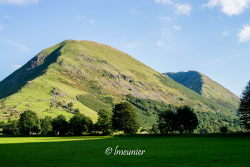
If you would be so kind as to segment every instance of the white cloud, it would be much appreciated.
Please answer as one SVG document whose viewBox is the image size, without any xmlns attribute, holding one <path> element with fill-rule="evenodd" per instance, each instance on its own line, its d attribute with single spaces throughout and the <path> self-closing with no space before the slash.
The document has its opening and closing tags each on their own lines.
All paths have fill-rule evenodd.
<svg viewBox="0 0 250 167">
<path fill-rule="evenodd" d="M 192 9 L 192 6 L 189 4 L 175 4 L 176 11 L 175 12 L 176 14 L 183 15 L 189 15 Z"/>
<path fill-rule="evenodd" d="M 95 20 L 94 19 L 83 16 L 74 16 L 73 19 L 77 21 L 83 21 L 91 24 L 95 24 Z"/>
<path fill-rule="evenodd" d="M 226 14 L 231 16 L 232 15 L 238 15 L 242 13 L 243 13 L 244 10 L 248 8 L 250 4 L 250 0 L 209 0 L 204 6 L 209 8 L 220 7 L 222 12 Z"/>
<path fill-rule="evenodd" d="M 0 0 L 0 4 L 15 5 L 26 5 L 30 4 L 37 3 L 40 1 L 38 0 Z"/>
<path fill-rule="evenodd" d="M 244 25 L 243 27 L 238 34 L 238 38 L 239 42 L 246 42 L 250 41 L 250 25 Z"/>
<path fill-rule="evenodd" d="M 176 30 L 181 30 L 181 26 L 175 25 L 172 27 Z"/>
<path fill-rule="evenodd" d="M 10 67 L 15 70 L 16 70 L 20 68 L 21 67 L 23 66 L 21 65 L 14 65 Z"/>
<path fill-rule="evenodd" d="M 167 4 L 173 6 L 175 9 L 175 13 L 181 15 L 189 15 L 192 9 L 192 8 L 191 4 L 186 3 L 178 4 L 180 3 L 175 3 L 170 0 L 155 0 L 155 3 Z"/>
<path fill-rule="evenodd" d="M 5 29 L 3 25 L 0 25 L 0 31 L 4 31 Z"/>
<path fill-rule="evenodd" d="M 163 41 L 160 40 L 156 42 L 156 46 L 159 47 L 163 47 L 167 44 Z"/>
<path fill-rule="evenodd" d="M 169 17 L 165 16 L 167 17 L 160 17 L 160 18 L 163 23 L 167 23 L 173 20 L 171 19 L 173 18 Z"/>
<path fill-rule="evenodd" d="M 168 4 L 172 4 L 174 3 L 170 0 L 155 0 L 156 3 Z"/>
</svg>

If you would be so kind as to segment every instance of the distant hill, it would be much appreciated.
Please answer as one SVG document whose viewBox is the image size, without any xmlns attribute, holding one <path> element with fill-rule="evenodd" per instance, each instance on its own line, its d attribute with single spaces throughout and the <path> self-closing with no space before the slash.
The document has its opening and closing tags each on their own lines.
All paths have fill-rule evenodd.
<svg viewBox="0 0 250 167">
<path fill-rule="evenodd" d="M 151 127 L 156 121 L 158 112 L 172 106 L 190 105 L 196 110 L 201 122 L 199 128 L 208 130 L 212 132 L 218 130 L 220 126 L 226 125 L 233 129 L 237 128 L 235 123 L 238 119 L 235 108 L 218 103 L 210 98 L 202 96 L 140 62 L 132 57 L 118 50 L 106 45 L 90 41 L 83 41 L 67 40 L 42 51 L 22 67 L 0 82 L 0 120 L 6 120 L 9 118 L 16 119 L 21 112 L 29 109 L 35 112 L 41 117 L 48 115 L 54 117 L 57 115 L 62 114 L 69 118 L 73 115 L 73 109 L 77 108 L 84 114 L 90 117 L 95 121 L 97 118 L 97 111 L 103 108 L 110 110 L 114 104 L 123 101 L 127 101 L 134 105 L 138 112 L 142 127 Z"/>
<path fill-rule="evenodd" d="M 190 71 L 186 72 L 168 73 L 163 73 L 174 80 L 179 83 L 205 97 L 216 102 L 217 103 L 226 106 L 234 108 L 237 108 L 239 103 L 239 97 L 237 96 L 229 90 L 223 87 L 223 86 L 216 82 L 211 79 L 205 75 L 199 72 L 195 71 Z"/>
</svg>

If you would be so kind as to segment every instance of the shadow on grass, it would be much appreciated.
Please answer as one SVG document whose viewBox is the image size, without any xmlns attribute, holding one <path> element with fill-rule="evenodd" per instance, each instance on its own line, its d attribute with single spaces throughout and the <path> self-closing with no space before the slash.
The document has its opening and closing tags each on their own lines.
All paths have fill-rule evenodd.
<svg viewBox="0 0 250 167">
<path fill-rule="evenodd" d="M 22 143 L 6 144 L 0 144 L 0 158 L 1 166 L 13 167 L 20 166 L 30 167 L 31 166 L 57 166 L 61 167 L 68 166 L 72 167 L 77 166 L 84 167 L 99 166 L 97 167 L 112 166 L 133 166 L 137 167 L 142 166 L 150 167 L 155 166 L 177 166 L 183 167 L 188 166 L 192 167 L 201 166 L 228 166 L 248 166 L 250 163 L 250 139 L 245 137 L 227 138 L 223 137 L 205 138 L 192 138 L 176 136 L 168 137 L 164 136 L 156 137 L 145 136 L 141 137 L 135 136 L 137 137 L 124 137 L 104 138 L 100 140 L 81 140 L 52 142 Z M 145 154 L 141 156 L 124 156 L 106 155 L 105 150 L 109 147 L 113 148 L 113 151 L 118 144 L 120 149 L 141 149 L 146 150 Z"/>
<path fill-rule="evenodd" d="M 124 135 L 122 134 L 117 136 L 122 137 L 250 137 L 250 133 L 246 133 L 238 132 L 236 133 L 216 133 L 200 134 L 138 134 Z"/>
<path fill-rule="evenodd" d="M 187 134 L 127 134 L 111 135 L 107 135 L 89 134 L 84 135 L 80 136 L 65 135 L 65 136 L 47 135 L 48 136 L 41 135 L 23 136 L 8 135 L 0 134 L 0 138 L 11 137 L 51 137 L 56 138 L 54 137 L 61 138 L 65 138 L 90 137 L 250 137 L 250 132 L 237 132 L 233 133 L 216 133 L 198 134 L 193 134 L 195 133 Z"/>
</svg>

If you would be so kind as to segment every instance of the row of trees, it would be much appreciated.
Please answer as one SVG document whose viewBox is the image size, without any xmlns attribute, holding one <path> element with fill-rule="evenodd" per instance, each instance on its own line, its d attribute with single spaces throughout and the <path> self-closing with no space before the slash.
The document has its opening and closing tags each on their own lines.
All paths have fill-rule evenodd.
<svg viewBox="0 0 250 167">
<path fill-rule="evenodd" d="M 68 122 L 66 119 L 63 115 L 59 115 L 53 119 L 50 117 L 46 116 L 45 118 L 41 119 L 38 118 L 37 114 L 33 112 L 28 110 L 28 111 L 23 112 L 20 116 L 19 120 L 11 121 L 7 122 L 3 127 L 3 134 L 16 135 L 67 135 L 65 134 L 81 135 L 82 132 L 88 132 L 92 130 L 93 126 L 91 119 L 83 115 L 84 114 L 76 113 Z"/>
<path fill-rule="evenodd" d="M 194 129 L 196 129 L 199 123 L 196 114 L 195 114 L 193 109 L 188 106 L 182 106 L 184 107 L 180 107 L 176 108 L 176 111 L 171 110 L 167 110 L 163 112 L 160 112 L 158 116 L 159 116 L 158 125 L 159 129 L 161 134 L 165 134 L 178 132 L 182 134 L 184 132 L 188 133 L 192 133 Z"/>
<path fill-rule="evenodd" d="M 98 113 L 99 117 L 95 125 L 90 118 L 84 115 L 79 112 L 75 113 L 73 117 L 68 121 L 66 119 L 63 115 L 59 115 L 53 119 L 47 116 L 45 118 L 41 119 L 38 118 L 37 114 L 31 111 L 26 111 L 21 114 L 19 120 L 10 121 L 3 126 L 3 133 L 11 135 L 81 135 L 84 133 L 98 133 L 100 132 L 105 135 L 110 134 L 114 130 L 124 131 L 124 133 L 134 133 L 138 130 L 139 126 L 136 113 L 132 105 L 128 103 L 124 102 L 116 105 L 115 106 L 112 111 L 100 110 Z"/>
<path fill-rule="evenodd" d="M 3 128 L 3 133 L 13 135 L 81 135 L 84 133 L 102 133 L 103 135 L 107 135 L 116 130 L 120 131 L 124 131 L 125 134 L 132 134 L 137 132 L 139 125 L 136 112 L 133 106 L 130 103 L 125 102 L 115 105 L 112 111 L 104 110 L 100 110 L 98 113 L 98 121 L 94 124 L 89 117 L 84 115 L 79 112 L 75 113 L 73 117 L 68 121 L 66 119 L 63 115 L 59 115 L 53 119 L 47 116 L 43 119 L 39 119 L 35 112 L 30 111 L 26 111 L 21 114 L 19 120 L 15 121 L 9 121 Z M 192 108 L 186 106 L 176 108 L 175 112 L 174 110 L 165 110 L 164 112 L 160 112 L 158 116 L 159 116 L 158 125 L 154 126 L 155 129 L 159 129 L 160 133 L 163 134 L 179 132 L 180 133 L 191 133 L 198 125 L 198 121 L 197 117 Z"/>
</svg>

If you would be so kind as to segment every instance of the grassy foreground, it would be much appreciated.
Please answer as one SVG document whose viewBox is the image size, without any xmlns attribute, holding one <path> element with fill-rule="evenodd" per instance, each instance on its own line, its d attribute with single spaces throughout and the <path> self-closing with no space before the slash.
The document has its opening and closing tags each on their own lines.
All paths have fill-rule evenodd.
<svg viewBox="0 0 250 167">
<path fill-rule="evenodd" d="M 194 167 L 199 166 L 226 167 L 237 166 L 247 167 L 250 163 L 250 137 L 182 137 L 178 136 L 166 137 L 93 137 L 89 136 L 87 137 L 0 137 L 0 162 L 1 166 L 6 166 L 10 167 L 15 166 L 23 166 L 27 167 L 34 166 L 38 167 L 43 166 L 75 166 L 79 167 L 104 166 L 149 166 L 147 167 L 168 166 L 172 167 L 179 166 L 181 167 L 186 166 Z M 136 149 L 138 148 L 146 151 L 144 155 L 138 156 L 125 156 L 105 155 L 105 151 L 107 147 L 111 147 L 114 149 L 118 144 L 120 149 Z"/>
</svg>

